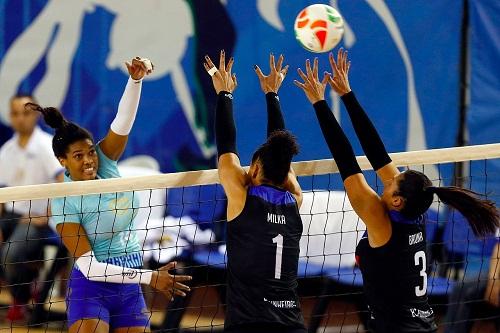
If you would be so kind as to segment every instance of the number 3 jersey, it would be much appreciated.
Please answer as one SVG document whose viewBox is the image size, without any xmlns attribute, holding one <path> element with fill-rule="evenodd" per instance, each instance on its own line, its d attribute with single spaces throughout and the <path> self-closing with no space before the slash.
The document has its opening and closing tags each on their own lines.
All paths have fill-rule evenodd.
<svg viewBox="0 0 500 333">
<path fill-rule="evenodd" d="M 370 328 L 375 332 L 434 332 L 436 328 L 432 308 L 428 305 L 427 292 L 425 215 L 413 220 L 405 219 L 398 211 L 390 211 L 389 215 L 392 226 L 392 235 L 388 243 L 383 246 L 376 248 L 370 247 L 367 236 L 361 239 L 356 249 L 356 260 L 362 273 L 364 284 L 364 292 L 367 299 L 370 312 Z"/>
<path fill-rule="evenodd" d="M 272 323 L 289 327 L 304 327 L 298 296 L 296 291 L 298 263 L 300 249 L 299 244 L 303 228 L 296 201 L 293 195 L 287 191 L 267 185 L 249 186 L 244 208 L 240 215 L 227 224 L 228 288 L 225 327 L 231 328 L 249 324 L 261 324 Z"/>
</svg>

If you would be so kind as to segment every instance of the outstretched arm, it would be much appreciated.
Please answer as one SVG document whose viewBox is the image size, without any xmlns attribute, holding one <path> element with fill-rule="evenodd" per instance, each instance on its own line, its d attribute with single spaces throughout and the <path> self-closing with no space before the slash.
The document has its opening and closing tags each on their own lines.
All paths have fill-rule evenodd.
<svg viewBox="0 0 500 333">
<path fill-rule="evenodd" d="M 264 74 L 259 66 L 255 64 L 255 71 L 259 80 L 260 86 L 266 97 L 267 113 L 267 138 L 275 131 L 280 130 L 285 130 L 285 122 L 281 110 L 278 92 L 287 74 L 289 66 L 287 65 L 283 67 L 284 56 L 280 55 L 276 64 L 274 56 L 271 52 L 269 60 L 270 71 L 268 75 Z M 302 201 L 302 191 L 292 168 L 291 167 L 284 185 L 284 188 L 294 195 L 300 208 Z"/>
<path fill-rule="evenodd" d="M 298 71 L 304 82 L 295 81 L 295 84 L 305 92 L 306 96 L 313 105 L 323 134 L 330 150 L 336 162 L 348 196 L 355 211 L 365 223 L 367 227 L 369 241 L 371 245 L 375 247 L 384 245 L 391 238 L 391 225 L 382 202 L 380 198 L 367 183 L 356 160 L 352 147 L 324 98 L 325 88 L 330 75 L 326 73 L 322 81 L 319 81 L 318 74 L 318 62 L 316 58 L 312 70 L 308 59 L 306 63 L 306 75 L 300 68 Z"/>
<path fill-rule="evenodd" d="M 151 73 L 153 69 L 152 63 L 147 59 L 136 57 L 129 63 L 125 63 L 129 72 L 130 76 L 119 104 L 117 114 L 111 125 L 108 133 L 104 139 L 100 142 L 100 147 L 105 155 L 112 160 L 118 160 L 122 154 L 126 146 L 128 140 L 128 136 L 134 123 L 139 103 L 141 93 L 143 77 Z"/>
<path fill-rule="evenodd" d="M 396 175 L 400 173 L 390 158 L 380 137 L 375 127 L 351 90 L 349 83 L 348 74 L 350 67 L 350 62 L 347 61 L 347 51 L 339 49 L 336 62 L 331 52 L 329 58 L 334 75 L 333 77 L 329 77 L 328 81 L 336 93 L 340 95 L 349 115 L 354 128 L 363 149 L 373 168 L 383 183 L 393 179 Z"/>
<path fill-rule="evenodd" d="M 246 198 L 246 189 L 248 181 L 246 173 L 241 166 L 236 147 L 236 129 L 233 116 L 232 94 L 237 85 L 236 76 L 231 73 L 234 58 L 230 59 L 226 67 L 225 54 L 223 50 L 220 52 L 219 69 L 215 66 L 209 56 L 205 56 L 204 67 L 211 76 L 215 91 L 218 94 L 215 115 L 215 137 L 218 154 L 218 166 L 219 178 L 228 199 L 227 214 L 227 220 L 230 221 L 239 215 L 243 209 Z"/>
<path fill-rule="evenodd" d="M 285 124 L 281 110 L 280 103 L 278 95 L 278 91 L 287 74 L 289 66 L 287 64 L 283 69 L 283 62 L 284 58 L 281 54 L 276 65 L 274 56 L 271 52 L 269 59 L 270 71 L 269 75 L 264 74 L 258 65 L 255 65 L 255 71 L 258 77 L 262 91 L 263 91 L 266 97 L 267 113 L 268 122 L 267 123 L 267 136 L 269 137 L 274 131 L 285 129 Z"/>
<path fill-rule="evenodd" d="M 64 222 L 57 224 L 56 228 L 61 238 L 63 243 L 68 250 L 70 254 L 75 260 L 75 265 L 86 278 L 91 281 L 125 284 L 144 284 L 149 285 L 165 294 L 168 298 L 173 298 L 174 295 L 185 296 L 185 292 L 190 291 L 190 288 L 181 282 L 192 280 L 190 276 L 176 275 L 172 275 L 168 271 L 175 268 L 175 263 L 171 262 L 157 270 L 136 269 L 123 267 L 106 263 L 99 262 L 96 258 L 91 246 L 86 232 L 79 222 Z M 57 217 L 61 218 L 62 214 Z"/>
</svg>

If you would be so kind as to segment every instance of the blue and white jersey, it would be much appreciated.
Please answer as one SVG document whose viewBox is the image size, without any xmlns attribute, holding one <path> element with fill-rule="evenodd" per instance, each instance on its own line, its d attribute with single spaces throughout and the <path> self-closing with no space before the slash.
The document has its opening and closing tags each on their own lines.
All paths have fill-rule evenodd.
<svg viewBox="0 0 500 333">
<path fill-rule="evenodd" d="M 142 265 L 142 258 L 140 254 L 140 246 L 134 231 L 134 226 L 133 222 L 139 207 L 139 200 L 138 195 L 131 192 L 115 193 L 66 197 L 53 199 L 51 203 L 52 214 L 51 225 L 55 229 L 56 225 L 62 223 L 79 223 L 86 231 L 89 241 L 98 261 L 103 261 L 126 267 L 137 267 Z M 99 160 L 99 166 L 97 174 L 98 179 L 116 178 L 120 176 L 117 166 L 117 162 L 110 159 L 104 154 L 97 144 L 96 149 Z M 66 172 L 65 182 L 73 181 Z"/>
</svg>

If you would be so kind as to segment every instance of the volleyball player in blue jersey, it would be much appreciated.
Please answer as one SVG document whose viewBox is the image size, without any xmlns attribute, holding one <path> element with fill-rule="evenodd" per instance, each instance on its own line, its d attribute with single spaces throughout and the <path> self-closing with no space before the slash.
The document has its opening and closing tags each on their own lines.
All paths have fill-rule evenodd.
<svg viewBox="0 0 500 333">
<path fill-rule="evenodd" d="M 429 179 L 422 173 L 411 170 L 400 172 L 390 158 L 376 130 L 349 87 L 348 74 L 350 64 L 347 60 L 347 53 L 340 49 L 336 62 L 330 53 L 330 60 L 334 77 L 327 73 L 321 82 L 318 77 L 318 62 L 316 58 L 312 67 L 306 62 L 306 74 L 298 69 L 303 82 L 295 81 L 313 105 L 322 131 L 329 148 L 336 162 L 346 190 L 354 210 L 367 226 L 367 236 L 360 240 L 356 250 L 356 258 L 363 276 L 365 294 L 369 307 L 369 330 L 376 333 L 411 332 L 437 332 L 433 311 L 427 300 L 427 292 L 425 213 L 432 203 L 434 194 L 444 203 L 456 209 L 466 217 L 475 233 L 481 235 L 494 232 L 499 223 L 498 211 L 491 201 L 479 199 L 473 191 L 455 187 L 434 187 Z M 357 162 L 351 146 L 348 140 L 324 99 L 325 90 L 327 83 L 340 95 L 351 119 L 353 126 L 368 159 L 385 187 L 383 193 L 380 197 L 367 183 Z"/>
<path fill-rule="evenodd" d="M 168 271 L 175 267 L 175 263 L 170 263 L 158 270 L 142 270 L 142 258 L 140 245 L 133 230 L 133 221 L 139 207 L 138 196 L 129 192 L 95 195 L 75 196 L 53 199 L 51 203 L 52 221 L 75 262 L 68 285 L 67 308 L 69 333 L 84 332 L 100 333 L 112 331 L 116 333 L 128 333 L 149 331 L 149 317 L 140 284 L 146 284 L 164 293 L 171 299 L 175 295 L 183 296 L 190 288 L 180 282 L 191 280 L 189 276 L 171 275 Z M 56 130 L 52 144 L 55 155 L 66 170 L 65 177 L 66 182 L 113 178 L 120 177 L 116 162 L 124 151 L 131 128 L 135 119 L 140 97 L 143 77 L 153 70 L 152 65 L 148 60 L 137 57 L 130 63 L 126 63 L 130 76 L 123 95 L 120 101 L 117 114 L 105 138 L 96 144 L 88 131 L 74 123 L 67 121 L 56 108 L 44 108 L 34 104 L 27 105 L 41 112 L 47 124 Z"/>
</svg>

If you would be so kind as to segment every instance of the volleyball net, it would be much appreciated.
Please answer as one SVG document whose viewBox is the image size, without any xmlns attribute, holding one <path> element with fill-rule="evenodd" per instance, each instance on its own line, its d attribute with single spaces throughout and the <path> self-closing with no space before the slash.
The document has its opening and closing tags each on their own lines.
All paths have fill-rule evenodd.
<svg viewBox="0 0 500 333">
<path fill-rule="evenodd" d="M 74 264 L 74 258 L 64 247 L 56 233 L 45 224 L 53 218 L 47 208 L 51 199 L 64 197 L 93 195 L 99 198 L 124 192 L 138 198 L 134 207 L 134 226 L 128 233 L 138 238 L 145 268 L 156 269 L 171 261 L 177 261 L 177 273 L 193 275 L 192 292 L 185 299 L 177 297 L 172 301 L 167 300 L 158 292 L 148 287 L 142 287 L 153 331 L 174 332 L 180 327 L 185 331 L 222 331 L 224 320 L 226 257 L 225 194 L 219 183 L 216 170 L 209 170 L 162 174 L 138 165 L 118 165 L 123 178 L 56 184 L 35 185 L 0 189 L 2 234 L 1 257 L 2 286 L 0 294 L 0 317 L 20 315 L 13 321 L 3 320 L 0 329 L 35 327 L 46 332 L 59 331 L 67 326 L 65 297 L 67 293 L 69 271 Z M 310 332 L 366 332 L 367 310 L 362 291 L 362 278 L 354 257 L 355 247 L 367 228 L 354 212 L 344 191 L 337 167 L 332 159 L 292 163 L 304 192 L 304 201 L 300 209 L 303 225 L 298 272 L 302 310 Z M 487 327 L 500 320 L 499 309 L 486 301 L 492 264 L 500 266 L 492 257 L 499 240 L 497 235 L 481 238 L 475 237 L 463 217 L 436 200 L 427 213 L 427 292 L 440 326 L 467 324 Z M 415 169 L 426 173 L 436 186 L 459 185 L 473 190 L 500 204 L 500 144 L 483 145 L 390 154 L 397 167 Z M 381 194 L 382 186 L 365 157 L 357 157 L 370 185 Z M 97 218 L 122 214 L 125 210 L 117 199 L 115 205 L 95 212 Z M 466 318 L 457 309 L 464 304 L 471 310 Z M 18 225 L 24 225 L 22 236 L 13 231 Z M 113 220 L 102 219 L 97 222 L 113 224 Z M 89 238 L 99 236 L 97 231 L 88 233 Z M 30 214 L 20 214 L 23 209 Z M 89 289 L 89 297 L 94 297 Z"/>
</svg>

